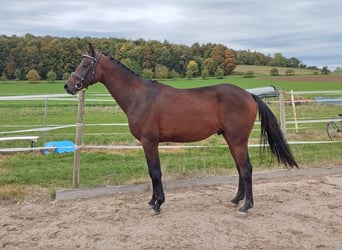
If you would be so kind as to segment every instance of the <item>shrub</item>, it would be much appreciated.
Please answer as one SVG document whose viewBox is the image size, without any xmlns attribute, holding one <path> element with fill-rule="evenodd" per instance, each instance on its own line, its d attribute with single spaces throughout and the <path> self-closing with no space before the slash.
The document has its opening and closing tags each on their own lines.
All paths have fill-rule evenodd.
<svg viewBox="0 0 342 250">
<path fill-rule="evenodd" d="M 55 81 L 57 77 L 55 72 L 51 70 L 49 72 L 48 70 L 47 76 L 47 80 L 50 82 L 54 82 Z"/>
<path fill-rule="evenodd" d="M 169 71 L 167 67 L 162 65 L 157 64 L 155 67 L 154 76 L 155 78 L 160 79 L 164 79 L 168 78 L 169 74 Z"/>
<path fill-rule="evenodd" d="M 254 71 L 250 70 L 249 70 L 245 72 L 243 76 L 246 78 L 250 78 L 254 77 Z"/>
<path fill-rule="evenodd" d="M 272 68 L 270 71 L 270 75 L 273 76 L 278 76 L 279 74 L 279 72 L 277 68 Z"/>
<path fill-rule="evenodd" d="M 285 71 L 285 75 L 287 76 L 291 76 L 295 75 L 295 73 L 294 69 L 288 69 Z"/>
<path fill-rule="evenodd" d="M 35 82 L 40 81 L 41 77 L 38 72 L 34 69 L 31 69 L 31 71 L 30 69 L 26 75 L 26 79 L 31 82 Z"/>
<path fill-rule="evenodd" d="M 169 78 L 179 78 L 180 76 L 179 72 L 178 74 L 173 68 L 169 73 Z"/>
<path fill-rule="evenodd" d="M 142 76 L 143 77 L 146 79 L 152 79 L 153 77 L 153 71 L 150 69 L 143 69 Z"/>
<path fill-rule="evenodd" d="M 215 73 L 215 77 L 217 77 L 219 79 L 223 79 L 224 73 L 223 69 L 219 67 L 218 67 Z"/>
<path fill-rule="evenodd" d="M 0 75 L 0 81 L 7 81 L 8 80 L 5 74 L 4 75 Z"/>
<path fill-rule="evenodd" d="M 62 76 L 62 80 L 66 80 L 70 77 L 70 73 L 66 72 L 64 72 Z"/>
</svg>

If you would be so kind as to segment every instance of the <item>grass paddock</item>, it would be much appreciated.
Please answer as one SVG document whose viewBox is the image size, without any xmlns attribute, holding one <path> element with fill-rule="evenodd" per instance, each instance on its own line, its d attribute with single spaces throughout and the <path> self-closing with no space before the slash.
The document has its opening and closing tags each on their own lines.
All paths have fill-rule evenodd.
<svg viewBox="0 0 342 250">
<path fill-rule="evenodd" d="M 73 153 L 44 155 L 39 152 L 23 152 L 21 153 L 0 153 L 0 199 L 20 199 L 29 193 L 37 194 L 39 189 L 45 189 L 52 193 L 58 188 L 70 188 L 72 179 Z M 44 141 L 67 140 L 75 141 L 75 127 L 46 131 L 14 133 L 10 131 L 43 128 L 45 121 L 47 128 L 62 125 L 75 125 L 77 115 L 77 100 L 71 96 L 70 100 L 48 100 L 47 112 L 45 117 L 45 100 L 6 101 L 0 100 L 0 137 L 34 135 L 40 136 L 37 146 L 44 146 Z M 82 187 L 93 187 L 110 185 L 149 182 L 148 171 L 143 151 L 139 149 L 112 149 L 108 150 L 91 149 L 82 151 L 80 181 Z M 188 145 L 208 146 L 204 148 L 176 149 L 160 149 L 161 162 L 164 179 L 181 179 L 220 175 L 236 174 L 234 163 L 222 137 L 215 135 L 203 141 Z M 127 126 L 109 126 L 104 124 L 115 124 L 126 123 L 127 119 L 124 114 L 114 101 L 106 101 L 110 98 L 103 85 L 97 84 L 90 87 L 86 93 L 86 105 L 84 121 L 85 126 L 83 140 L 84 145 L 140 145 L 130 133 Z M 304 82 L 291 81 L 291 78 L 280 79 L 269 77 L 244 78 L 240 76 L 233 76 L 222 79 L 193 79 L 161 80 L 167 84 L 181 88 L 197 87 L 219 83 L 229 82 L 245 88 L 254 88 L 273 85 L 278 89 L 283 88 L 287 91 L 306 91 L 341 90 L 341 82 L 332 82 L 320 77 L 318 81 Z M 337 166 L 342 164 L 342 157 L 340 151 L 340 143 L 334 144 L 314 144 L 290 145 L 295 157 L 301 167 Z M 0 96 L 59 94 L 64 94 L 63 82 L 30 84 L 26 82 L 0 82 L 1 92 Z M 305 123 L 299 124 L 299 129 L 296 133 L 293 124 L 287 124 L 287 136 L 290 141 L 307 141 L 328 140 L 325 130 L 325 122 L 319 123 Z M 318 105 L 313 102 L 296 106 L 296 112 L 299 120 L 324 120 L 336 117 L 342 105 Z M 255 170 L 276 169 L 283 167 L 266 155 L 260 161 L 260 150 L 256 148 L 250 148 L 251 160 Z M 0 148 L 23 147 L 29 146 L 27 141 L 7 141 L 0 143 Z M 259 142 L 260 126 L 256 123 L 251 136 L 251 145 Z M 279 104 L 270 102 L 269 106 L 279 118 Z M 288 120 L 293 120 L 293 111 L 291 106 L 286 106 L 286 116 Z M 313 100 L 314 95 L 308 94 L 297 98 Z M 91 101 L 95 97 L 104 101 Z M 170 143 L 161 145 L 174 145 Z"/>
</svg>

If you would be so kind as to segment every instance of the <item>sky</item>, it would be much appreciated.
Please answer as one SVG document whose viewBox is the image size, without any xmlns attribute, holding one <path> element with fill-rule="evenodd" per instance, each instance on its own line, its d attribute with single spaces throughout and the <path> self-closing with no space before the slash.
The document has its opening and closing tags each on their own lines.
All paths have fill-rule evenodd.
<svg viewBox="0 0 342 250">
<path fill-rule="evenodd" d="M 308 66 L 316 66 L 320 68 L 326 65 L 331 70 L 342 66 L 342 0 L 189 0 L 121 0 L 93 0 L 75 1 L 59 0 L 55 1 L 19 0 L 11 0 L 2 5 L 0 12 L 0 35 L 15 36 L 22 36 L 28 33 L 38 36 L 81 37 L 118 38 L 166 41 L 171 43 L 184 44 L 190 46 L 196 42 L 200 44 L 213 43 L 221 43 L 234 50 L 247 50 L 260 52 L 272 56 L 276 53 L 280 53 L 286 58 L 295 57 Z"/>
</svg>

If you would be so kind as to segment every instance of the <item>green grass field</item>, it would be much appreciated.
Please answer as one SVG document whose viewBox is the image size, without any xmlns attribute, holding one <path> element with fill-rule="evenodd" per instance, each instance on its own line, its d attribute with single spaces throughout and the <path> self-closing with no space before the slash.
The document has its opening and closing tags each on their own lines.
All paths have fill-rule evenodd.
<svg viewBox="0 0 342 250">
<path fill-rule="evenodd" d="M 70 188 L 72 179 L 73 153 L 44 155 L 39 152 L 24 152 L 22 153 L 0 153 L 0 199 L 18 199 L 39 188 L 47 189 L 52 193 L 59 188 Z M 148 182 L 149 176 L 142 150 L 138 149 L 102 150 L 92 149 L 82 151 L 80 183 L 82 187 L 93 187 L 107 185 Z M 203 176 L 236 174 L 234 164 L 222 137 L 215 135 L 208 139 L 192 145 L 210 146 L 205 148 L 181 149 L 160 149 L 161 159 L 164 179 L 175 179 L 194 178 Z M 130 134 L 126 126 L 96 126 L 92 124 L 126 123 L 127 119 L 124 114 L 111 98 L 105 88 L 100 83 L 90 87 L 86 93 L 86 108 L 84 120 L 85 125 L 83 141 L 84 145 L 140 145 Z M 48 131 L 44 133 L 40 131 L 36 132 L 8 133 L 17 130 L 23 130 L 35 128 L 42 128 L 44 124 L 45 100 L 24 101 L 6 101 L 0 100 L 0 137 L 12 136 L 35 135 L 40 136 L 37 146 L 44 146 L 44 141 L 67 140 L 75 141 L 75 127 Z M 227 82 L 233 83 L 244 88 L 254 88 L 272 85 L 286 90 L 303 91 L 341 90 L 341 82 L 304 82 L 278 81 L 273 77 L 253 78 L 244 78 L 240 76 L 234 76 L 223 79 L 193 79 L 161 80 L 167 84 L 181 88 L 197 87 Z M 301 167 L 333 166 L 342 164 L 342 157 L 340 152 L 341 144 L 313 144 L 291 145 L 294 154 Z M 46 127 L 50 127 L 62 125 L 75 125 L 77 115 L 77 100 L 75 96 L 64 100 L 48 100 L 47 104 Z M 63 82 L 31 84 L 24 82 L 0 82 L 0 96 L 56 94 L 64 94 Z M 328 140 L 325 130 L 325 123 L 304 123 L 299 125 L 299 131 L 295 132 L 293 124 L 287 125 L 287 135 L 289 140 L 303 140 L 307 141 L 322 140 Z M 342 109 L 341 105 L 325 105 L 305 104 L 296 107 L 298 119 L 302 120 L 315 119 L 319 120 L 333 118 Z M 266 156 L 260 161 L 259 149 L 252 147 L 250 151 L 251 160 L 256 171 L 283 167 Z M 25 141 L 0 142 L 0 148 L 29 147 L 29 142 Z M 251 138 L 251 144 L 258 143 L 259 133 L 259 126 L 255 125 Z M 288 120 L 293 120 L 293 109 L 289 105 L 286 109 L 286 116 Z M 279 104 L 269 104 L 270 107 L 279 118 Z M 311 94 L 299 98 L 312 98 Z M 104 101 L 91 101 L 95 98 Z"/>
</svg>

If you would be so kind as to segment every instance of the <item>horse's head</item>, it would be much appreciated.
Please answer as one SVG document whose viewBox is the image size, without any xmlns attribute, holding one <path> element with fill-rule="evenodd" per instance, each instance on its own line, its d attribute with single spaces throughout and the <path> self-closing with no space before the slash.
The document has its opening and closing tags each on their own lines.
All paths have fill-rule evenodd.
<svg viewBox="0 0 342 250">
<path fill-rule="evenodd" d="M 90 85 L 96 82 L 97 82 L 97 80 L 95 76 L 96 66 L 97 65 L 100 54 L 101 53 L 95 53 L 93 46 L 89 43 L 88 47 L 87 48 L 87 54 L 83 55 L 81 62 L 76 69 L 75 72 L 72 72 L 69 78 L 66 83 L 65 82 L 64 88 L 67 92 L 73 95 L 75 95 L 78 91 L 88 87 Z"/>
</svg>

